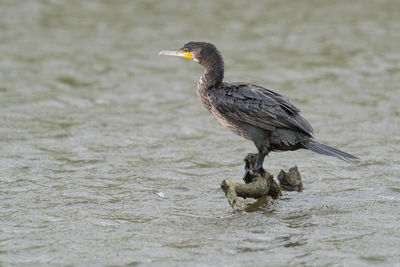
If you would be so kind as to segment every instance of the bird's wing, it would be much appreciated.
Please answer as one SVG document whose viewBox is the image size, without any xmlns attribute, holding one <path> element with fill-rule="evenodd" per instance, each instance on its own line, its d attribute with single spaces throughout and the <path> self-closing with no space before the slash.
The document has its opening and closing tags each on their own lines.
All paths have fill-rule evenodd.
<svg viewBox="0 0 400 267">
<path fill-rule="evenodd" d="M 272 91 L 262 87 L 246 83 L 224 83 L 219 86 L 210 92 L 210 97 L 217 111 L 232 119 L 247 123 L 266 130 L 275 130 L 275 128 L 285 128 L 301 132 L 312 137 L 313 130 L 309 123 L 299 114 L 300 110 L 293 105 L 284 97 Z"/>
</svg>

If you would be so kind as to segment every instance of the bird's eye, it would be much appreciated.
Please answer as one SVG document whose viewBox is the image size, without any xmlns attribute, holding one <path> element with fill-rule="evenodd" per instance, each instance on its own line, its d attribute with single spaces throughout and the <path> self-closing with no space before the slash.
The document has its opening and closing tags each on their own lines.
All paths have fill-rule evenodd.
<svg viewBox="0 0 400 267">
<path fill-rule="evenodd" d="M 181 51 L 186 52 L 190 51 L 187 49 L 189 48 L 182 48 Z"/>
</svg>

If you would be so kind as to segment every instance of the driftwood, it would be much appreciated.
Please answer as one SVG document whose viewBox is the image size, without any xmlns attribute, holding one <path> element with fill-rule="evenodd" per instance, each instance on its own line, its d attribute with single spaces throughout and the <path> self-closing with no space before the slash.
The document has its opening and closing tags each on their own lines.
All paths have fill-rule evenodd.
<svg viewBox="0 0 400 267">
<path fill-rule="evenodd" d="M 293 166 L 295 167 L 290 168 L 288 172 L 286 172 L 283 170 L 281 170 L 277 177 L 279 181 L 280 185 L 283 190 L 290 191 L 296 191 L 301 192 L 303 189 L 303 185 L 301 179 L 300 173 L 298 171 L 297 166 Z"/>
<path fill-rule="evenodd" d="M 280 187 L 273 178 L 273 175 L 263 169 L 263 168 L 257 172 L 252 170 L 256 159 L 256 154 L 248 154 L 244 160 L 245 162 L 245 174 L 243 178 L 246 184 L 235 183 L 227 180 L 222 180 L 221 187 L 225 194 L 229 203 L 234 210 L 242 210 L 241 201 L 240 203 L 239 197 L 257 199 L 257 202 L 253 204 L 253 206 L 258 206 L 256 203 L 261 204 L 265 203 L 268 196 L 272 197 L 274 199 L 279 198 L 282 194 L 281 190 L 294 191 L 302 191 L 303 187 L 301 180 L 301 178 L 296 166 L 290 169 L 288 173 L 282 170 L 277 177 L 280 182 Z"/>
</svg>

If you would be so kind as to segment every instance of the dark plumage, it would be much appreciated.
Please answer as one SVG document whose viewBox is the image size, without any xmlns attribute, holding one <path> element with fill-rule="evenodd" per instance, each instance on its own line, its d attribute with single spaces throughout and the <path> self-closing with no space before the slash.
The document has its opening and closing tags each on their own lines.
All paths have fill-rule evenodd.
<svg viewBox="0 0 400 267">
<path fill-rule="evenodd" d="M 213 44 L 202 42 L 190 42 L 178 51 L 162 51 L 159 55 L 169 55 L 185 57 L 194 60 L 205 67 L 205 71 L 198 83 L 197 92 L 205 107 L 214 114 L 220 123 L 235 133 L 245 138 L 253 141 L 258 150 L 257 160 L 255 170 L 261 169 L 265 156 L 272 151 L 284 151 L 302 149 L 309 149 L 318 153 L 339 158 L 345 160 L 353 160 L 357 158 L 347 153 L 317 142 L 313 138 L 313 130 L 309 123 L 300 115 L 300 110 L 279 94 L 262 87 L 248 83 L 229 83 L 223 82 L 224 72 L 224 63 L 220 54 Z"/>
</svg>

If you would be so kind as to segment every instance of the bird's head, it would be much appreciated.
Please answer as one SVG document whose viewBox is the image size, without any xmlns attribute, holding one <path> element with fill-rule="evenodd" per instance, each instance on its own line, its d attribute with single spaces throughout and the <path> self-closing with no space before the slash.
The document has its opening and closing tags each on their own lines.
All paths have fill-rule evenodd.
<svg viewBox="0 0 400 267">
<path fill-rule="evenodd" d="M 158 54 L 161 56 L 177 56 L 187 58 L 197 62 L 202 65 L 207 65 L 210 61 L 214 61 L 217 59 L 222 59 L 219 52 L 213 44 L 204 42 L 190 42 L 185 44 L 182 48 L 176 51 L 162 51 Z"/>
</svg>

